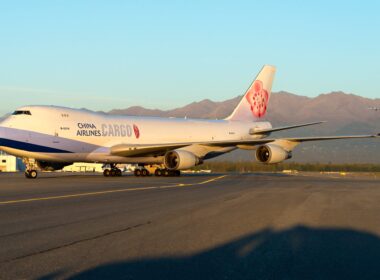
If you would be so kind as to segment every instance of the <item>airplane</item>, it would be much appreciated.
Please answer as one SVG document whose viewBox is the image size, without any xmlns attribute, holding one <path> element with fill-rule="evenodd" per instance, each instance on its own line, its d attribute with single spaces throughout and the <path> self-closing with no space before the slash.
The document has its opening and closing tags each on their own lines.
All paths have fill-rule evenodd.
<svg viewBox="0 0 380 280">
<path fill-rule="evenodd" d="M 275 127 L 263 119 L 266 113 L 276 68 L 270 65 L 265 65 L 251 84 L 234 110 L 227 118 L 219 120 L 204 119 L 121 116 L 110 115 L 84 110 L 53 106 L 27 106 L 19 108 L 0 123 L 0 149 L 9 154 L 22 158 L 26 166 L 25 176 L 32 179 L 37 178 L 37 170 L 58 170 L 75 162 L 101 163 L 111 167 L 105 169 L 103 173 L 105 177 L 121 176 L 122 172 L 116 165 L 128 163 L 140 165 L 135 171 L 136 176 L 148 176 L 148 165 L 158 166 L 153 173 L 157 176 L 179 176 L 181 170 L 188 169 L 200 164 L 207 160 L 238 149 L 255 150 L 256 160 L 266 164 L 279 163 L 292 157 L 292 150 L 302 142 L 314 141 L 377 137 L 373 135 L 323 136 L 311 137 L 277 138 L 269 137 L 271 133 L 279 131 L 319 124 L 323 122 L 304 123 L 289 126 Z"/>
</svg>

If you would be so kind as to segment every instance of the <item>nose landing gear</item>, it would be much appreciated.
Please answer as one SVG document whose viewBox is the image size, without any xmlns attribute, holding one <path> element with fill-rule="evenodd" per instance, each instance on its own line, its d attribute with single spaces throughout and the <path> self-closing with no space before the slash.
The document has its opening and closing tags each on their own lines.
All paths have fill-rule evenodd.
<svg viewBox="0 0 380 280">
<path fill-rule="evenodd" d="M 25 173 L 25 177 L 29 179 L 35 179 L 37 178 L 38 174 L 36 170 L 26 170 Z"/>
<path fill-rule="evenodd" d="M 24 158 L 23 159 L 23 163 L 25 164 L 26 168 L 25 173 L 25 177 L 29 179 L 35 179 L 38 177 L 38 173 L 36 169 L 38 168 L 38 167 L 34 159 Z"/>
</svg>

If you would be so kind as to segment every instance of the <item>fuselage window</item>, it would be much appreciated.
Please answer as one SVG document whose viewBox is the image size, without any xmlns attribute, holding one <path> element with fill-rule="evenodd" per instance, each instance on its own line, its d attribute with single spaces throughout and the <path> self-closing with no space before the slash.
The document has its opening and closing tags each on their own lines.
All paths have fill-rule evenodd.
<svg viewBox="0 0 380 280">
<path fill-rule="evenodd" d="M 29 111 L 16 111 L 11 115 L 31 115 L 31 112 Z"/>
</svg>

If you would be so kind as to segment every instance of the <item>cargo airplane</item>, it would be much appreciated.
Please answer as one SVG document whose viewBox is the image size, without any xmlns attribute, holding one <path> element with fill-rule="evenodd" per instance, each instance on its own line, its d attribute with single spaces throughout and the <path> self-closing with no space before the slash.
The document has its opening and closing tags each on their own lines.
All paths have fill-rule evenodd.
<svg viewBox="0 0 380 280">
<path fill-rule="evenodd" d="M 237 149 L 255 150 L 256 158 L 259 162 L 268 164 L 281 162 L 292 157 L 292 151 L 299 143 L 311 141 L 376 137 L 369 135 L 275 138 L 268 137 L 273 132 L 317 124 L 322 122 L 307 123 L 273 128 L 270 123 L 262 120 L 266 113 L 276 67 L 265 65 L 229 117 L 221 120 L 124 116 L 116 116 L 75 109 L 52 106 L 28 106 L 19 108 L 0 124 L 0 149 L 9 154 L 23 158 L 26 165 L 26 178 L 37 178 L 37 170 L 58 170 L 75 162 L 102 163 L 110 167 L 104 170 L 104 176 L 122 176 L 117 164 L 130 163 L 136 164 L 140 167 L 134 171 L 136 176 L 147 176 L 149 171 L 143 166 L 152 165 L 157 167 L 154 172 L 156 176 L 180 175 L 180 170 L 191 168 L 207 160 Z"/>
</svg>

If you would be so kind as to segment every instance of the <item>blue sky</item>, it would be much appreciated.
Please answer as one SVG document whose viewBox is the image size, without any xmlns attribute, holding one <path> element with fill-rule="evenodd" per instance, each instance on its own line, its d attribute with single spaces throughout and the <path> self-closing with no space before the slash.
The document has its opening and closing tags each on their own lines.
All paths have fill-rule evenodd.
<svg viewBox="0 0 380 280">
<path fill-rule="evenodd" d="M 316 96 L 321 93 L 339 90 L 371 98 L 380 97 L 379 72 L 378 67 L 380 60 L 380 22 L 378 1 L 140 1 L 86 1 L 82 0 L 62 1 L 9 1 L 0 1 L 0 115 L 26 104 L 50 104 L 101 110 L 139 105 L 152 108 L 168 109 L 207 98 L 217 101 L 228 99 L 243 93 L 264 63 L 276 65 L 278 69 L 273 91 L 284 90 L 305 96 Z"/>
</svg>

